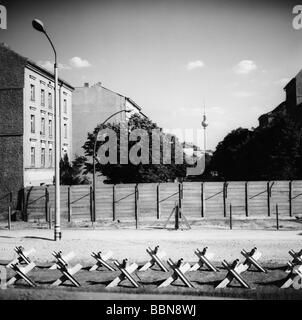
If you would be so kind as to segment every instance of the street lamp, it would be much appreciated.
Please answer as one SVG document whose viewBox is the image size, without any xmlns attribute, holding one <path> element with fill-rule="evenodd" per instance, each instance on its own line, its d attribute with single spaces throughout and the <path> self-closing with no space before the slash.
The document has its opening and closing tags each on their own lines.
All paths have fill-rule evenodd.
<svg viewBox="0 0 302 320">
<path fill-rule="evenodd" d="M 54 92 L 55 112 L 55 221 L 54 236 L 54 240 L 56 241 L 61 239 L 60 218 L 60 166 L 59 168 L 60 160 L 60 117 L 59 112 L 58 77 L 57 53 L 52 41 L 47 33 L 45 28 L 43 22 L 37 19 L 33 19 L 32 24 L 33 28 L 42 33 L 46 36 L 51 45 L 54 52 L 55 58 L 54 68 L 55 88 Z"/>
<path fill-rule="evenodd" d="M 124 109 L 117 112 L 116 112 L 110 116 L 97 127 L 97 130 L 95 136 L 93 150 L 93 191 L 93 219 L 95 219 L 96 215 L 95 197 L 96 183 L 96 161 L 95 163 L 96 155 L 96 148 L 97 140 L 100 129 L 102 129 L 102 126 L 109 120 L 116 115 L 123 112 L 125 112 L 127 113 L 132 111 L 128 109 Z"/>
</svg>

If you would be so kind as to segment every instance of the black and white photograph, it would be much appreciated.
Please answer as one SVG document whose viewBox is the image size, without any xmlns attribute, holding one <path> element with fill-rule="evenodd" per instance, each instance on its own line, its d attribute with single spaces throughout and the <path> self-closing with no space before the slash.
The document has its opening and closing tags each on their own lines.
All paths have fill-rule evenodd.
<svg viewBox="0 0 302 320">
<path fill-rule="evenodd" d="M 302 1 L 218 0 L 74 0 L 28 1 L 0 0 L 0 301 L 27 300 L 102 300 L 98 314 L 107 319 L 164 318 L 202 318 L 201 300 L 302 300 Z"/>
</svg>

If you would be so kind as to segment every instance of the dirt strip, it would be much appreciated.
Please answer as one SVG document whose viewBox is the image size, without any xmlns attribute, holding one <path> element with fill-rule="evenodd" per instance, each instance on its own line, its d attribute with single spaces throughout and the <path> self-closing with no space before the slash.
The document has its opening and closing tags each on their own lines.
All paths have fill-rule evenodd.
<svg viewBox="0 0 302 320">
<path fill-rule="evenodd" d="M 61 250 L 65 252 L 74 251 L 78 257 L 73 261 L 88 264 L 94 262 L 90 252 L 105 252 L 109 250 L 113 251 L 113 258 L 120 260 L 127 257 L 130 261 L 143 262 L 150 258 L 145 251 L 148 246 L 153 247 L 157 245 L 167 253 L 167 258 L 178 259 L 182 257 L 187 261 L 195 261 L 194 249 L 208 246 L 210 251 L 215 254 L 214 261 L 221 261 L 225 259 L 229 261 L 241 257 L 240 252 L 242 248 L 249 250 L 256 245 L 262 253 L 261 261 L 270 262 L 286 263 L 290 257 L 288 253 L 289 249 L 298 250 L 302 249 L 302 231 L 259 231 L 231 230 L 170 230 L 129 230 L 125 229 L 115 230 L 89 230 L 69 229 L 63 230 L 63 239 L 57 242 L 53 242 L 53 230 L 41 229 L 31 230 L 0 230 L 0 260 L 9 260 L 15 257 L 14 247 L 21 244 L 25 249 L 35 248 L 36 252 L 33 257 L 38 262 L 46 262 L 53 261 L 52 250 Z"/>
</svg>

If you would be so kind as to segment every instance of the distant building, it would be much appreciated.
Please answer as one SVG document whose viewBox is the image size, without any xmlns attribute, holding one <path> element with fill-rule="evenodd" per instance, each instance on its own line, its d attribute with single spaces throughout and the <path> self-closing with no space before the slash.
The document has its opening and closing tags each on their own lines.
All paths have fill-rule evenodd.
<svg viewBox="0 0 302 320">
<path fill-rule="evenodd" d="M 88 132 L 92 132 L 98 124 L 100 124 L 114 113 L 121 110 L 131 110 L 133 113 L 127 113 L 123 112 L 110 119 L 110 123 L 117 123 L 125 121 L 134 113 L 139 113 L 145 116 L 142 112 L 140 107 L 131 99 L 118 93 L 106 88 L 99 82 L 91 86 L 86 82 L 83 87 L 76 87 L 73 96 L 73 156 L 80 156 L 84 154 L 84 150 L 82 147 L 87 140 Z"/>
<path fill-rule="evenodd" d="M 54 176 L 54 80 L 53 74 L 12 50 L 2 43 L 0 49 L 0 175 L 0 196 L 8 191 L 16 191 L 23 187 L 44 184 L 52 184 Z M 67 153 L 70 157 L 72 153 L 72 93 L 75 88 L 59 78 L 61 129 L 61 155 Z"/>
<path fill-rule="evenodd" d="M 274 119 L 278 115 L 288 115 L 296 122 L 302 125 L 302 69 L 295 77 L 290 80 L 284 88 L 286 97 L 284 102 L 280 103 L 275 109 L 268 113 L 262 115 L 258 118 L 259 122 L 259 126 L 264 127 L 270 125 Z"/>
<path fill-rule="evenodd" d="M 205 152 L 207 156 L 213 156 L 213 150 L 207 149 L 204 153 L 204 150 L 203 150 L 199 147 L 190 142 L 183 142 L 182 144 L 183 152 L 189 157 L 191 157 L 195 156 L 196 157 L 200 157 L 204 155 Z"/>
</svg>

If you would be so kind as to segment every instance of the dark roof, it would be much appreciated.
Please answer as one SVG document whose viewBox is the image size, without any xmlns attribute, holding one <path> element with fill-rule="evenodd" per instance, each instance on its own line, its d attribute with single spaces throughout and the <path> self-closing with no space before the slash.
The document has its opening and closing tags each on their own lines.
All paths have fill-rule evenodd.
<svg viewBox="0 0 302 320">
<path fill-rule="evenodd" d="M 285 90 L 296 81 L 296 78 L 295 77 L 291 79 L 286 85 L 283 89 Z"/>
<path fill-rule="evenodd" d="M 8 46 L 4 43 L 0 43 L 0 46 L 12 52 L 20 57 L 25 60 L 26 60 L 27 64 L 28 65 L 33 67 L 46 75 L 51 78 L 54 78 L 54 73 L 53 73 L 42 67 L 38 65 L 38 64 L 26 57 L 25 57 L 13 50 Z M 58 79 L 59 83 L 63 84 L 67 86 L 71 89 L 74 90 L 74 87 L 64 80 L 60 78 Z"/>
</svg>

